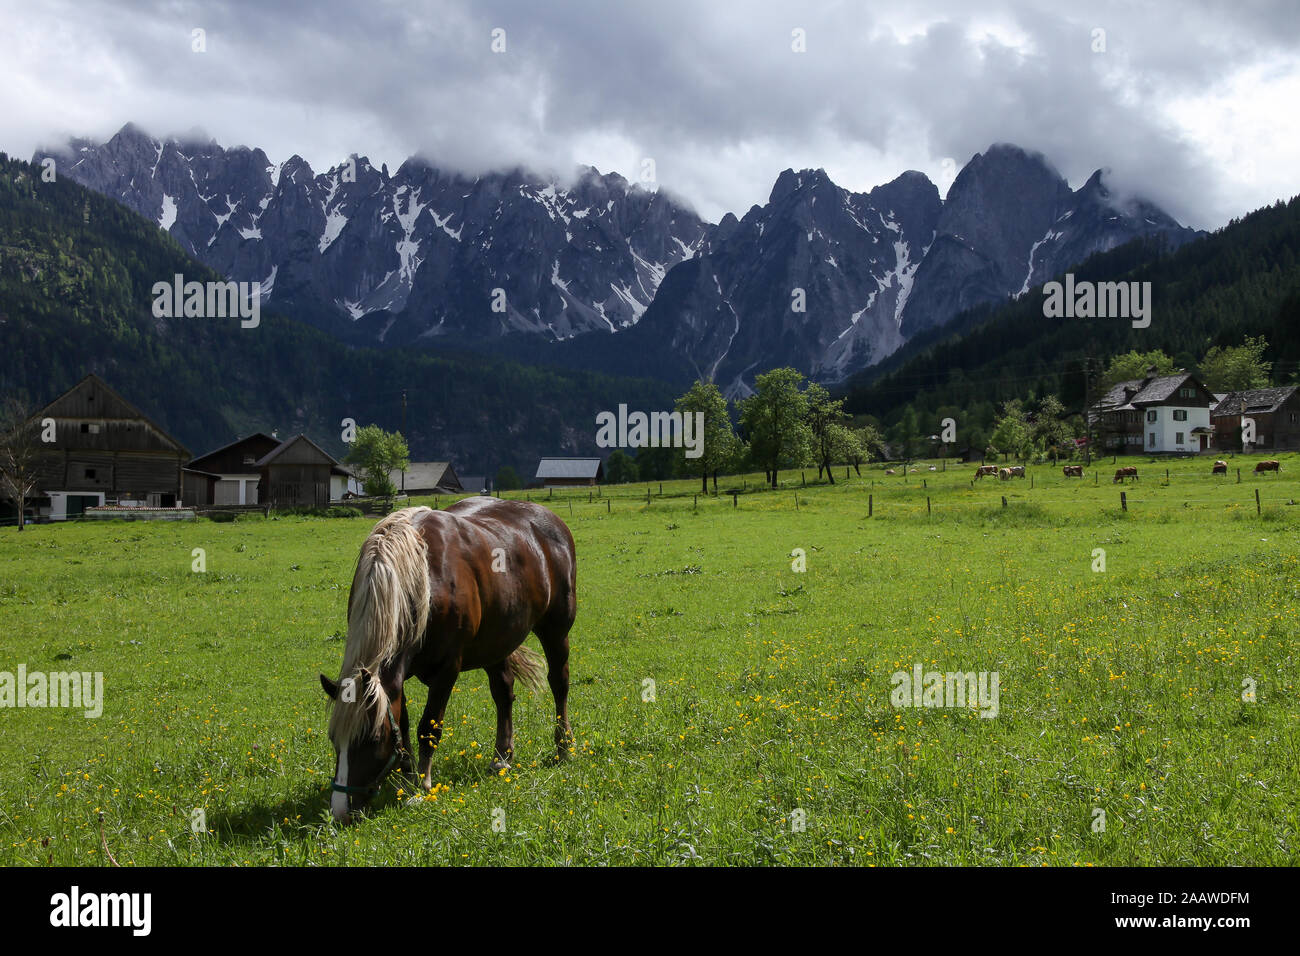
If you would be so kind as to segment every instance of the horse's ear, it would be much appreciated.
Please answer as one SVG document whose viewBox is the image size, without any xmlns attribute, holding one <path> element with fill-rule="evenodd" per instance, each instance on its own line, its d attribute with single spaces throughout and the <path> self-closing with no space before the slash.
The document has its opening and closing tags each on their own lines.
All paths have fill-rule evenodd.
<svg viewBox="0 0 1300 956">
<path fill-rule="evenodd" d="M 338 685 L 323 674 L 320 674 L 320 682 L 325 692 L 330 699 L 336 700 L 338 695 Z"/>
</svg>

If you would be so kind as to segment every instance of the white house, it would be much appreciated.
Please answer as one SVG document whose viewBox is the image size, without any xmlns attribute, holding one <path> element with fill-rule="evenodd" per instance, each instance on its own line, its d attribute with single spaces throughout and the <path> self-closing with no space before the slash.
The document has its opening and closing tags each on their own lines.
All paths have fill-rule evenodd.
<svg viewBox="0 0 1300 956">
<path fill-rule="evenodd" d="M 1193 374 L 1182 372 L 1167 376 L 1156 376 L 1152 368 L 1145 379 L 1122 382 L 1114 386 L 1092 410 L 1093 420 L 1098 426 L 1103 447 L 1114 453 L 1174 453 L 1193 454 L 1210 449 L 1214 432 L 1210 419 L 1210 410 L 1218 401 Z"/>
</svg>

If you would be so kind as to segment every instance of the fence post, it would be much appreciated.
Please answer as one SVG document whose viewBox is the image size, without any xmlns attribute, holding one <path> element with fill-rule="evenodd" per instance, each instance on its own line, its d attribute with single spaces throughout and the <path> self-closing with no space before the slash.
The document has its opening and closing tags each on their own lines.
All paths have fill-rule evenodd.
<svg viewBox="0 0 1300 956">
<path fill-rule="evenodd" d="M 927 501 L 927 515 L 929 516 L 931 513 L 931 500 L 928 495 L 926 499 Z"/>
<path fill-rule="evenodd" d="M 738 507 L 737 492 L 733 491 L 732 493 L 733 497 L 733 508 Z"/>
<path fill-rule="evenodd" d="M 1241 471 L 1239 466 L 1237 469 L 1237 483 L 1241 483 Z"/>
<path fill-rule="evenodd" d="M 796 511 L 800 511 L 799 501 L 797 493 L 795 493 L 794 498 L 796 506 Z"/>
<path fill-rule="evenodd" d="M 1002 507 L 1004 508 L 1008 507 L 1007 497 L 1001 496 Z"/>
<path fill-rule="evenodd" d="M 1120 495 L 1121 501 L 1121 506 L 1123 511 L 1127 511 L 1126 492 L 1121 491 Z"/>
<path fill-rule="evenodd" d="M 1032 490 L 1034 486 L 1034 476 L 1031 472 L 1030 477 L 1031 484 L 1030 486 Z"/>
<path fill-rule="evenodd" d="M 869 493 L 869 511 L 868 516 L 869 518 L 873 516 L 873 503 L 874 495 Z"/>
<path fill-rule="evenodd" d="M 1257 515 L 1261 514 L 1260 494 L 1258 487 L 1255 490 L 1255 496 L 1257 508 Z"/>
<path fill-rule="evenodd" d="M 924 489 L 928 488 L 927 479 L 923 478 L 923 489 Z"/>
<path fill-rule="evenodd" d="M 693 496 L 693 508 L 697 510 L 698 508 L 698 493 Z"/>
<path fill-rule="evenodd" d="M 607 508 L 607 514 L 611 512 L 610 503 L 611 505 L 611 499 L 604 499 L 606 500 Z"/>
<path fill-rule="evenodd" d="M 801 470 L 801 486 L 806 486 L 806 480 L 805 473 Z"/>
</svg>

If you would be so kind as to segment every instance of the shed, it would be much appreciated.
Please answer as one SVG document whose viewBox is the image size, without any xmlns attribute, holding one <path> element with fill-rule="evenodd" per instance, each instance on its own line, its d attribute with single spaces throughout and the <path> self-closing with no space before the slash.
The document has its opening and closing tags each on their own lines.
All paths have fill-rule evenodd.
<svg viewBox="0 0 1300 956">
<path fill-rule="evenodd" d="M 260 475 L 258 490 L 259 502 L 278 508 L 308 508 L 328 506 L 331 500 L 331 476 L 337 471 L 350 474 L 339 462 L 304 435 L 299 434 L 283 442 L 254 464 Z"/>
<path fill-rule="evenodd" d="M 410 495 L 447 494 L 463 493 L 466 489 L 462 484 L 450 462 L 410 462 L 405 472 L 394 469 L 389 476 L 398 491 Z"/>
<path fill-rule="evenodd" d="M 546 487 L 593 486 L 604 482 L 603 464 L 600 458 L 577 458 L 545 457 L 540 459 L 535 477 Z"/>
<path fill-rule="evenodd" d="M 192 459 L 186 470 L 216 474 L 217 478 L 208 498 L 204 500 L 187 496 L 185 501 L 192 504 L 241 505 L 258 503 L 258 483 L 260 476 L 256 463 L 281 445 L 280 439 L 258 431 Z"/>
</svg>

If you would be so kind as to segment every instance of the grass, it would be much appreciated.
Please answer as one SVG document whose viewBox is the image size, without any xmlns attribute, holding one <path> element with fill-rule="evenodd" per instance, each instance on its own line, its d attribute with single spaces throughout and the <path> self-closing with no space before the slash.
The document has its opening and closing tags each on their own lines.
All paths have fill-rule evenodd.
<svg viewBox="0 0 1300 956">
<path fill-rule="evenodd" d="M 1253 459 L 1234 459 L 1229 478 L 1211 478 L 1208 460 L 1147 463 L 1123 510 L 1108 467 L 1080 482 L 1046 466 L 1029 469 L 1034 481 L 969 481 L 974 465 L 886 477 L 877 465 L 846 482 L 801 487 L 798 472 L 785 472 L 781 491 L 756 491 L 756 476 L 721 482 L 744 493 L 695 499 L 698 481 L 643 484 L 549 498 L 577 539 L 580 599 L 571 662 L 575 750 L 563 765 L 550 761 L 551 697 L 519 694 L 514 768 L 489 772 L 495 717 L 482 671 L 463 674 L 448 709 L 448 729 L 435 759 L 436 792 L 414 803 L 396 778 L 360 824 L 340 829 L 328 820 L 328 781 L 335 765 L 317 673 L 338 674 L 350 571 L 372 520 L 245 516 L 232 523 L 69 523 L 0 534 L 0 671 L 102 671 L 104 715 L 89 720 L 78 710 L 0 709 L 0 864 L 106 865 L 105 844 L 120 865 L 294 864 L 546 864 L 1173 865 L 1292 864 L 1297 854 L 1300 704 L 1296 702 L 1300 546 L 1300 456 L 1285 456 L 1281 476 L 1252 477 Z M 1000 673 L 1000 714 L 991 720 L 960 710 L 891 707 L 892 673 L 923 669 Z M 204 548 L 207 572 L 193 572 L 193 548 Z M 791 569 L 796 547 L 806 553 L 806 572 Z M 1256 701 L 1242 701 L 1245 680 L 1255 681 Z M 426 690 L 409 682 L 419 712 Z"/>
</svg>

